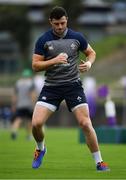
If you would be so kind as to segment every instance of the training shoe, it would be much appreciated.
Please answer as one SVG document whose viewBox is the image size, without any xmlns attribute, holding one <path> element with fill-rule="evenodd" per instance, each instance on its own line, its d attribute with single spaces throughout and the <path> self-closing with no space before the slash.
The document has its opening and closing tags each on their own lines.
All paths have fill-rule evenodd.
<svg viewBox="0 0 126 180">
<path fill-rule="evenodd" d="M 42 162 L 44 156 L 46 152 L 46 148 L 45 146 L 43 150 L 37 150 L 36 148 L 34 155 L 34 159 L 32 163 L 32 168 L 37 169 L 35 168 L 39 168 Z"/>
<path fill-rule="evenodd" d="M 97 171 L 110 171 L 109 167 L 108 166 L 105 162 L 100 162 L 96 164 L 98 165 L 96 167 Z"/>
<path fill-rule="evenodd" d="M 17 133 L 13 132 L 11 134 L 11 138 L 12 140 L 16 140 L 17 138 Z"/>
</svg>

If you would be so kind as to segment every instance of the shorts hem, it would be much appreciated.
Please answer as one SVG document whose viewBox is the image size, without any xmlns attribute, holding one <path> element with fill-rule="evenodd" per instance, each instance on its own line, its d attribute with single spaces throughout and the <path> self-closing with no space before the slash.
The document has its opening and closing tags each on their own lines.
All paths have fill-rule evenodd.
<svg viewBox="0 0 126 180">
<path fill-rule="evenodd" d="M 84 103 L 77 105 L 72 108 L 71 109 L 72 112 L 76 109 L 82 106 L 88 106 L 88 104 L 87 103 Z"/>
<path fill-rule="evenodd" d="M 53 112 L 55 112 L 57 108 L 57 107 L 53 105 L 46 102 L 40 101 L 39 101 L 35 104 L 38 105 L 43 106 L 47 108 Z"/>
</svg>

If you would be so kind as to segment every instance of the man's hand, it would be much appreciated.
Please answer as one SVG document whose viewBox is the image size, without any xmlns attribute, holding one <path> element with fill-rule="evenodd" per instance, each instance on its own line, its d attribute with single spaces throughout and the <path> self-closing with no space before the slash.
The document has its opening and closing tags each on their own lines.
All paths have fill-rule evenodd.
<svg viewBox="0 0 126 180">
<path fill-rule="evenodd" d="M 60 53 L 59 55 L 55 57 L 54 62 L 55 60 L 55 64 L 67 64 L 68 62 L 67 61 L 68 55 L 65 53 Z"/>
<path fill-rule="evenodd" d="M 81 64 L 79 66 L 80 73 L 81 71 L 82 73 L 88 71 L 90 70 L 88 69 L 90 69 L 92 64 L 91 63 L 90 61 L 86 61 L 86 62 L 81 60 Z"/>
<path fill-rule="evenodd" d="M 48 69 L 50 67 L 64 64 L 65 65 L 69 65 L 69 63 L 67 61 L 68 55 L 65 53 L 60 53 L 59 55 L 54 58 L 47 60 L 45 60 L 45 57 L 37 54 L 33 54 L 32 63 L 32 67 L 35 72 L 43 71 L 44 69 L 44 71 Z"/>
</svg>

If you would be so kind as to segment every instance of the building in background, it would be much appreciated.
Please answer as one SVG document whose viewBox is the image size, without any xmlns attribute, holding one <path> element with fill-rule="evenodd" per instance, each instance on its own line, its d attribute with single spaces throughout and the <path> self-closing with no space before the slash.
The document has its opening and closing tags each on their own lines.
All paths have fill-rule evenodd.
<svg viewBox="0 0 126 180">
<path fill-rule="evenodd" d="M 13 74 L 18 72 L 20 68 L 18 67 L 21 65 L 19 60 L 20 60 L 21 57 L 19 49 L 19 45 L 17 41 L 13 38 L 12 34 L 8 31 L 2 31 L 4 32 L 0 32 L 0 74 L 3 74 L 8 73 Z"/>
<path fill-rule="evenodd" d="M 100 0 L 83 0 L 83 5 L 84 13 L 79 16 L 78 21 L 83 31 L 83 28 L 86 33 L 86 34 L 90 40 L 99 40 L 106 36 L 106 35 L 113 34 L 120 32 L 126 33 L 126 3 L 117 2 L 113 2 Z M 121 27 L 120 25 L 121 22 Z"/>
<path fill-rule="evenodd" d="M 17 7 L 18 8 L 27 7 L 27 12 L 24 17 L 26 18 L 30 25 L 29 30 L 30 28 L 30 33 L 26 31 L 27 36 L 21 37 L 23 39 L 24 37 L 24 39 L 28 38 L 30 41 L 28 45 L 25 44 L 27 47 L 25 55 L 22 53 L 20 44 L 19 39 L 17 41 L 17 34 L 13 31 L 17 31 L 16 28 L 7 29 L 7 27 L 6 23 L 8 23 L 9 22 L 4 23 L 1 18 L 5 17 L 4 13 L 3 15 L 1 12 L 2 15 L 0 19 L 0 23 L 4 24 L 5 26 L 4 28 L 3 24 L 0 29 L 0 74 L 12 74 L 17 73 L 22 70 L 24 64 L 28 64 L 29 63 L 24 63 L 24 61 L 29 61 L 27 60 L 32 58 L 31 57 L 33 49 L 33 45 L 36 39 L 36 36 L 44 31 L 47 27 L 46 16 L 46 12 L 48 8 L 51 4 L 52 0 L 25 0 L 0 0 L 0 6 L 7 6 L 7 8 Z M 26 27 L 23 25 L 20 30 L 20 32 Z M 18 17 L 15 21 L 19 22 L 19 18 Z M 8 15 L 7 14 L 5 15 L 9 16 L 9 12 Z M 13 17 L 12 20 L 13 22 Z"/>
</svg>

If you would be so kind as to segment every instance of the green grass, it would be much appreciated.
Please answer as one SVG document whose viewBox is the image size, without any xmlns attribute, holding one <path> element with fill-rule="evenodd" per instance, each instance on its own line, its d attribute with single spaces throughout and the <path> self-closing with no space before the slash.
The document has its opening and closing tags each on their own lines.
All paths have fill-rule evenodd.
<svg viewBox="0 0 126 180">
<path fill-rule="evenodd" d="M 100 58 L 106 57 L 111 54 L 117 51 L 117 50 L 122 48 L 126 46 L 126 44 L 125 35 L 118 35 L 116 36 L 111 36 L 101 40 L 101 41 L 95 43 L 93 48 L 95 49 L 97 55 L 97 59 L 102 59 Z"/>
<path fill-rule="evenodd" d="M 100 172 L 100 173 L 95 170 L 95 165 L 93 160 L 86 145 L 81 144 L 80 145 L 78 141 L 79 137 L 78 138 L 79 131 L 76 129 L 62 129 L 58 128 L 53 129 L 47 128 L 46 131 L 46 143 L 48 151 L 43 161 L 43 166 L 36 170 L 31 168 L 31 164 L 33 156 L 34 146 L 34 141 L 27 141 L 25 138 L 25 130 L 20 131 L 19 137 L 16 141 L 12 141 L 8 130 L 0 130 L 0 179 L 126 179 L 126 156 L 125 154 L 126 150 L 126 146 L 117 144 L 113 145 L 109 144 L 101 144 L 100 146 L 104 159 L 109 163 L 111 170 L 110 172 Z"/>
<path fill-rule="evenodd" d="M 115 52 L 119 49 L 124 48 L 122 47 L 126 47 L 126 44 L 125 35 L 117 35 L 115 36 L 110 36 L 106 37 L 101 40 L 97 42 L 93 42 L 91 45 L 96 52 L 97 58 L 97 60 L 99 60 L 110 55 Z M 80 54 L 80 59 L 83 59 L 83 54 Z"/>
</svg>

